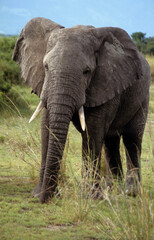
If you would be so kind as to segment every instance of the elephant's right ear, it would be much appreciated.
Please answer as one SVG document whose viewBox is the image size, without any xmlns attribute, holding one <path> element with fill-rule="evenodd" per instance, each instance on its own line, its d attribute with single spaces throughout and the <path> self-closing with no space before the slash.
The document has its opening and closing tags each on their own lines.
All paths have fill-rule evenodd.
<svg viewBox="0 0 154 240">
<path fill-rule="evenodd" d="M 35 18 L 31 20 L 30 20 L 23 29 L 16 43 L 13 55 L 13 60 L 17 62 L 20 66 L 22 71 L 22 76 L 25 80 L 28 85 L 32 87 L 33 92 L 40 96 L 44 79 L 45 73 L 43 65 L 43 60 L 46 50 L 48 39 L 52 31 L 56 29 L 63 28 L 63 27 L 55 23 L 48 19 L 42 18 Z"/>
</svg>

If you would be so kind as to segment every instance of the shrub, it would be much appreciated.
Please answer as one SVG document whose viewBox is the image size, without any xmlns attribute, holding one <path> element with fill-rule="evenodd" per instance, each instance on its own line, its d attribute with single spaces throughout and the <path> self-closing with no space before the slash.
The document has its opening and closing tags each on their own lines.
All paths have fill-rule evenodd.
<svg viewBox="0 0 154 240">
<path fill-rule="evenodd" d="M 11 85 L 14 84 L 22 84 L 23 81 L 21 77 L 20 76 L 20 69 L 16 63 L 12 60 L 12 55 L 16 40 L 17 40 L 17 37 L 0 37 L 0 92 L 4 92 L 7 93 L 11 89 Z"/>
</svg>

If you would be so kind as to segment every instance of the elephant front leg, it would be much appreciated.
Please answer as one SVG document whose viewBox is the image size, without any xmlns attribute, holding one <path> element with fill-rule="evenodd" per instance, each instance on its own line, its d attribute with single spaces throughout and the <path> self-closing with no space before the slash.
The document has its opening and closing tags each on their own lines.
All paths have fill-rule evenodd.
<svg viewBox="0 0 154 240">
<path fill-rule="evenodd" d="M 46 160 L 48 148 L 49 134 L 49 125 L 48 114 L 48 110 L 46 109 L 43 110 L 41 125 L 41 152 L 42 156 L 41 165 L 39 181 L 37 185 L 34 189 L 32 193 L 34 197 L 38 197 L 39 199 L 41 191 L 42 187 L 43 179 L 44 179 L 44 175 L 46 164 Z"/>
</svg>

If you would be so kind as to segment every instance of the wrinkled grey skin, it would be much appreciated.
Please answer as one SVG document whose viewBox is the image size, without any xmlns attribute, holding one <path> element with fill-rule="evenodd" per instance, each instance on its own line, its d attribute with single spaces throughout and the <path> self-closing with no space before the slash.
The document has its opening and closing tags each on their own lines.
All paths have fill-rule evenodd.
<svg viewBox="0 0 154 240">
<path fill-rule="evenodd" d="M 46 107 L 43 112 L 41 129 L 42 131 L 42 160 L 39 183 L 34 190 L 34 195 L 38 195 L 42 203 L 46 202 L 57 190 L 57 183 L 58 173 L 70 122 L 71 120 L 82 136 L 83 154 L 83 158 L 86 164 L 86 155 L 89 146 L 91 155 L 94 162 L 94 168 L 97 172 L 96 177 L 96 188 L 99 188 L 99 183 L 100 159 L 102 147 L 104 145 L 108 171 L 109 180 L 112 173 L 114 177 L 123 178 L 123 173 L 119 150 L 119 144 L 121 136 L 125 145 L 127 160 L 127 171 L 126 182 L 127 194 L 131 191 L 135 196 L 135 183 L 140 180 L 140 164 L 141 144 L 148 111 L 150 76 L 150 69 L 145 59 L 138 51 L 133 42 L 125 31 L 121 29 L 109 27 L 99 28 L 95 28 L 91 26 L 78 26 L 71 28 L 65 28 L 47 19 L 41 18 L 36 18 L 28 22 L 21 33 L 15 47 L 13 58 L 21 67 L 22 71 L 22 75 L 26 82 L 42 100 Z M 81 106 L 84 106 L 85 116 L 87 131 L 82 131 L 79 120 L 78 111 Z M 88 133 L 89 139 L 86 138 Z M 97 159 L 98 164 L 95 164 Z"/>
</svg>

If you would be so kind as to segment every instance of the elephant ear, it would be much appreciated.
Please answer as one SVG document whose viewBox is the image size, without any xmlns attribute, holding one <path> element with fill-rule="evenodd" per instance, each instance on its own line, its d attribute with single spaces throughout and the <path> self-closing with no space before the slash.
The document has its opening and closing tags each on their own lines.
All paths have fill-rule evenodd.
<svg viewBox="0 0 154 240">
<path fill-rule="evenodd" d="M 42 18 L 34 18 L 28 22 L 21 32 L 21 33 L 16 43 L 13 55 L 13 60 L 17 62 L 20 66 L 22 71 L 22 76 L 25 80 L 26 84 L 32 87 L 32 92 L 36 93 L 39 97 L 40 96 L 44 80 L 45 72 L 43 66 L 43 60 L 46 50 L 47 43 L 51 32 L 56 29 L 63 28 L 63 27 L 55 23 L 48 19 Z"/>
<path fill-rule="evenodd" d="M 88 88 L 86 92 L 86 107 L 92 107 L 101 105 L 115 97 L 116 95 L 120 94 L 127 88 L 140 79 L 142 74 L 141 69 L 141 65 L 137 49 L 135 45 L 129 36 L 124 30 L 117 28 L 107 28 L 100 28 L 92 30 L 94 35 L 99 42 L 99 48 L 97 51 L 97 58 L 96 69 L 92 79 Z"/>
</svg>

